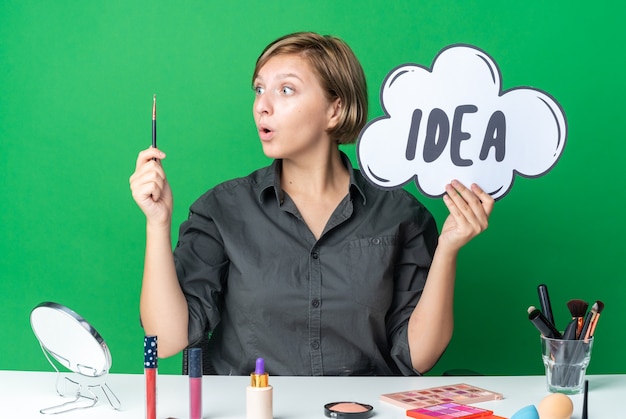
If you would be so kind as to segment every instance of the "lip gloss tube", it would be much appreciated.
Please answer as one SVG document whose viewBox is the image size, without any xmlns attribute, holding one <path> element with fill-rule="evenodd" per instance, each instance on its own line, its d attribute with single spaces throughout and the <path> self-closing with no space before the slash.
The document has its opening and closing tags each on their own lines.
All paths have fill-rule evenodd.
<svg viewBox="0 0 626 419">
<path fill-rule="evenodd" d="M 189 386 L 190 408 L 190 419 L 202 419 L 202 377 L 203 373 L 202 368 L 202 348 L 191 348 L 188 350 L 189 362 Z"/>
<path fill-rule="evenodd" d="M 157 369 L 157 336 L 144 336 L 144 369 L 146 393 L 146 419 L 156 419 L 156 391 Z"/>
<path fill-rule="evenodd" d="M 256 361 L 255 371 L 251 375 L 251 384 L 247 387 L 246 408 L 246 415 L 247 419 L 273 419 L 273 390 L 268 381 L 269 374 L 265 372 L 264 359 L 259 357 Z"/>
</svg>

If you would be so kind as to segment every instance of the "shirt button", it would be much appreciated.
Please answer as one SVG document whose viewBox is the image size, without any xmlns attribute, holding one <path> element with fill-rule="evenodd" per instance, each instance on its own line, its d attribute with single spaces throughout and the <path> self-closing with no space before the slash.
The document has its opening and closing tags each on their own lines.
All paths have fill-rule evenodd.
<svg viewBox="0 0 626 419">
<path fill-rule="evenodd" d="M 320 306 L 320 300 L 316 298 L 311 301 L 311 303 L 312 307 L 317 308 Z"/>
<path fill-rule="evenodd" d="M 319 254 L 317 250 L 313 250 L 311 254 L 311 256 L 313 259 L 317 259 L 319 258 Z"/>
<path fill-rule="evenodd" d="M 311 348 L 315 350 L 319 349 L 320 343 L 319 345 L 319 341 L 315 340 L 316 341 L 311 342 Z"/>
<path fill-rule="evenodd" d="M 372 244 L 377 245 L 379 245 L 381 241 L 379 238 L 373 238 L 372 240 Z"/>
</svg>

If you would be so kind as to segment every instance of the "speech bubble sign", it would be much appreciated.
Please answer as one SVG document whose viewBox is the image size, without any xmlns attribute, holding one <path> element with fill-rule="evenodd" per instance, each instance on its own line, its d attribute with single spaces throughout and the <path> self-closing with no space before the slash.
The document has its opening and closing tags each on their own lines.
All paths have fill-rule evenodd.
<svg viewBox="0 0 626 419">
<path fill-rule="evenodd" d="M 431 68 L 415 64 L 403 64 L 390 71 L 381 85 L 380 99 L 384 115 L 370 121 L 361 132 L 357 141 L 357 156 L 362 173 L 373 184 L 384 189 L 400 188 L 413 180 L 423 195 L 434 198 L 445 195 L 445 185 L 455 178 L 467 185 L 477 183 L 497 200 L 505 196 L 511 189 L 516 175 L 531 178 L 543 176 L 555 166 L 566 144 L 567 128 L 565 114 L 557 101 L 544 91 L 529 87 L 518 87 L 502 92 L 500 71 L 494 60 L 482 50 L 467 44 L 454 44 L 443 49 L 436 57 Z"/>
</svg>

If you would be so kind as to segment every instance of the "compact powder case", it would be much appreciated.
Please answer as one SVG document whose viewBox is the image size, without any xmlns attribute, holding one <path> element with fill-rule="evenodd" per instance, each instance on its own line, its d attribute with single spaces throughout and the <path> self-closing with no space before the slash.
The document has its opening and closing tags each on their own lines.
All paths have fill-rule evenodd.
<svg viewBox="0 0 626 419">
<path fill-rule="evenodd" d="M 365 419 L 370 417 L 373 410 L 373 406 L 356 402 L 332 402 L 334 403 L 329 403 L 324 406 L 324 410 L 325 416 L 330 418 L 347 419 Z"/>
</svg>

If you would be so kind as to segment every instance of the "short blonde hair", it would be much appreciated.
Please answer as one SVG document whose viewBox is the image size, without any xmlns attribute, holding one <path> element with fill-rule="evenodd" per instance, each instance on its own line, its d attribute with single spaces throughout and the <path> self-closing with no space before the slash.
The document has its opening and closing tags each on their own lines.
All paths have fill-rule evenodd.
<svg viewBox="0 0 626 419">
<path fill-rule="evenodd" d="M 368 109 L 367 87 L 364 72 L 357 58 L 349 46 L 341 39 L 328 35 L 321 35 L 311 32 L 299 32 L 286 35 L 272 42 L 266 47 L 257 60 L 252 79 L 253 83 L 262 67 L 273 57 L 279 55 L 296 54 L 308 61 L 317 76 L 330 101 L 339 98 L 341 103 L 341 113 L 339 123 L 329 131 L 329 136 L 339 144 L 347 144 L 354 143 L 366 122 Z"/>
</svg>

